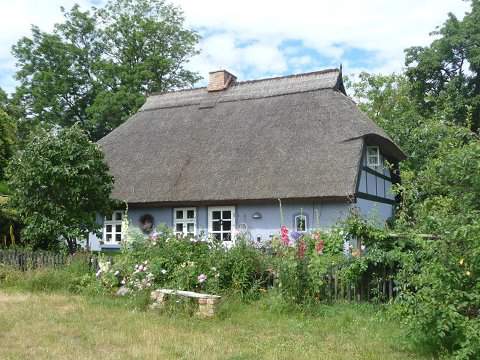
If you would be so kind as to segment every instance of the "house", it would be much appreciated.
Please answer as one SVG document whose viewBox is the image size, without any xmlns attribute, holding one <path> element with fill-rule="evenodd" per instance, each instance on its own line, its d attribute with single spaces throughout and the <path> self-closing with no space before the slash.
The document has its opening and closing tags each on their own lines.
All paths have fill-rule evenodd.
<svg viewBox="0 0 480 360">
<path fill-rule="evenodd" d="M 278 232 L 282 222 L 292 230 L 303 231 L 319 228 L 328 228 L 346 216 L 352 207 L 357 207 L 361 213 L 385 222 L 394 213 L 395 197 L 391 190 L 392 184 L 398 182 L 398 162 L 405 158 L 400 148 L 376 125 L 365 115 L 347 95 L 343 84 L 341 68 L 302 74 L 249 81 L 237 81 L 235 76 L 225 70 L 210 72 L 209 86 L 150 95 L 141 109 L 127 121 L 99 141 L 115 181 L 113 196 L 128 203 L 128 216 L 131 224 L 147 230 L 162 223 L 172 227 L 177 234 L 212 235 L 228 243 L 234 241 L 235 230 L 240 230 L 256 241 L 264 241 Z M 117 211 L 103 220 L 103 238 L 90 237 L 91 248 L 118 247 L 122 236 L 122 211 Z"/>
</svg>

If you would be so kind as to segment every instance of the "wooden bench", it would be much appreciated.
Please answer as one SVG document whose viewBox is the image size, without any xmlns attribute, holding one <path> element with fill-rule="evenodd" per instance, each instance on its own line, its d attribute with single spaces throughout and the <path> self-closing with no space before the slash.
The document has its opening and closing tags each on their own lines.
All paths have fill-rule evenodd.
<svg viewBox="0 0 480 360">
<path fill-rule="evenodd" d="M 200 317 L 214 317 L 216 310 L 216 306 L 221 297 L 217 295 L 206 294 L 198 293 L 190 291 L 174 290 L 170 289 L 159 289 L 151 292 L 151 298 L 153 301 L 151 308 L 156 309 L 164 307 L 166 302 L 169 297 L 176 296 L 180 296 L 190 298 L 197 299 L 199 307 L 196 315 Z"/>
</svg>

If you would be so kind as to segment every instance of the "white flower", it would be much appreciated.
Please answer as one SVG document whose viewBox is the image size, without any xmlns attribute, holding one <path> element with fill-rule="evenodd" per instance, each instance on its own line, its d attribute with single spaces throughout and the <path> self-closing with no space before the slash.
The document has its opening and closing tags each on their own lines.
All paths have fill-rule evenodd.
<svg viewBox="0 0 480 360">
<path fill-rule="evenodd" d="M 118 269 L 116 272 L 115 270 L 114 276 L 118 276 L 120 273 L 120 272 Z"/>
<path fill-rule="evenodd" d="M 162 268 L 161 273 L 165 275 L 167 272 L 167 270 L 163 269 Z"/>
</svg>

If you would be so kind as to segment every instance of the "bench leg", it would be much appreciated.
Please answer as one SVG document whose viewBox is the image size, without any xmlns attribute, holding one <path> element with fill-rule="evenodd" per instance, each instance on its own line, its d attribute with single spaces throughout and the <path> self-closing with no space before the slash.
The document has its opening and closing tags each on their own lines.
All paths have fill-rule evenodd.
<svg viewBox="0 0 480 360">
<path fill-rule="evenodd" d="M 199 298 L 198 301 L 199 308 L 197 313 L 196 315 L 200 317 L 206 318 L 207 317 L 212 317 L 215 315 L 216 311 L 216 306 L 218 302 L 218 299 L 206 298 Z"/>
<path fill-rule="evenodd" d="M 153 302 L 150 306 L 151 309 L 156 309 L 163 308 L 165 304 L 167 299 L 167 295 L 166 294 L 154 291 L 154 292 L 151 293 L 151 298 L 153 301 Z"/>
</svg>

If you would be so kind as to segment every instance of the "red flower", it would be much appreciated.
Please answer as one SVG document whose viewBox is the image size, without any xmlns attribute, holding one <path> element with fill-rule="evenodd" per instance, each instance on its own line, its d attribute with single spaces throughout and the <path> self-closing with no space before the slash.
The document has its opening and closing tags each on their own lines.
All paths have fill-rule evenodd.
<svg viewBox="0 0 480 360">
<path fill-rule="evenodd" d="M 301 240 L 300 240 L 298 248 L 298 257 L 301 259 L 303 259 L 305 255 L 306 247 L 305 241 L 303 239 Z"/>
<path fill-rule="evenodd" d="M 315 247 L 317 254 L 323 254 L 324 246 L 324 242 L 321 238 L 316 244 Z"/>
<path fill-rule="evenodd" d="M 285 246 L 288 246 L 289 242 L 288 232 L 288 228 L 284 225 L 282 225 L 281 228 L 281 237 L 282 241 Z"/>
</svg>

